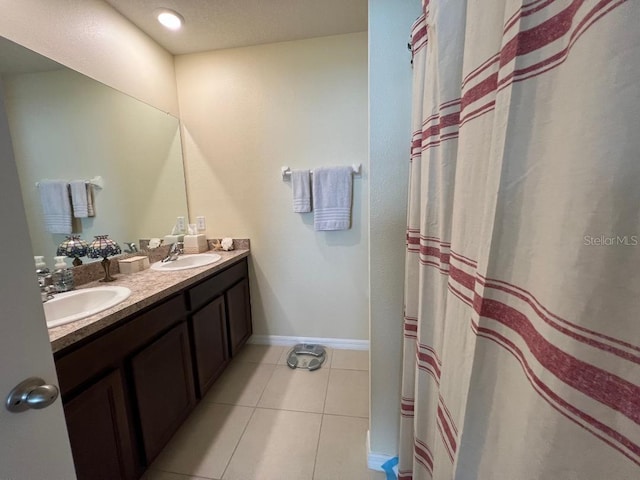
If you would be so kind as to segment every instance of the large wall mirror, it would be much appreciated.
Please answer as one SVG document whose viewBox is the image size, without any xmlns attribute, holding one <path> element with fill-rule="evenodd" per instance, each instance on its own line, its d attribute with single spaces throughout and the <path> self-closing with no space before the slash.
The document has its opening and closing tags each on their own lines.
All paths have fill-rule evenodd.
<svg viewBox="0 0 640 480">
<path fill-rule="evenodd" d="M 50 267 L 58 245 L 65 239 L 65 235 L 49 233 L 46 228 L 37 183 L 43 180 L 88 180 L 100 175 L 104 182 L 103 189 L 94 189 L 95 217 L 73 220 L 73 230 L 89 243 L 95 235 L 107 234 L 122 246 L 124 242 L 137 242 L 141 238 L 161 237 L 170 232 L 178 215 L 188 217 L 185 181 L 178 119 L 1 37 L 0 38 L 0 70 L 2 90 L 25 207 L 34 255 L 44 255 Z"/>
</svg>

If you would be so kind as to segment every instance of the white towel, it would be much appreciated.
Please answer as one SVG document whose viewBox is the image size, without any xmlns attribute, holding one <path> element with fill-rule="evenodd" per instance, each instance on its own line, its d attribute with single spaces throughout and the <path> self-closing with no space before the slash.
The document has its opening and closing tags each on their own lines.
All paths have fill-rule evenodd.
<svg viewBox="0 0 640 480">
<path fill-rule="evenodd" d="M 351 220 L 352 186 L 352 177 L 353 169 L 349 167 L 314 168 L 312 184 L 314 212 L 314 227 L 316 231 L 333 230 L 345 230 L 350 228 Z"/>
<path fill-rule="evenodd" d="M 70 189 L 72 202 L 73 214 L 75 218 L 88 218 L 88 208 L 87 185 L 85 181 L 72 181 L 70 184 Z"/>
<path fill-rule="evenodd" d="M 67 234 L 72 234 L 72 224 L 71 205 L 69 196 L 68 183 L 63 181 L 50 181 L 47 180 L 39 182 L 38 187 L 43 210 L 43 216 L 46 228 L 50 233 Z"/>
<path fill-rule="evenodd" d="M 88 217 L 95 217 L 94 199 L 93 194 L 94 193 L 93 188 L 93 184 L 87 182 L 86 187 L 87 203 L 87 207 Z"/>
<path fill-rule="evenodd" d="M 311 201 L 310 178 L 310 170 L 292 170 L 291 174 L 293 197 L 293 211 L 297 213 L 306 213 L 311 211 Z"/>
</svg>

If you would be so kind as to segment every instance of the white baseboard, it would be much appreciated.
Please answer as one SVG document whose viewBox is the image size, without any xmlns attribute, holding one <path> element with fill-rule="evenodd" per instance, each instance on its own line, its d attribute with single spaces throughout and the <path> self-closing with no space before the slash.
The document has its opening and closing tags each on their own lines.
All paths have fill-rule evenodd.
<svg viewBox="0 0 640 480">
<path fill-rule="evenodd" d="M 367 430 L 366 443 L 367 461 L 367 465 L 370 470 L 381 471 L 385 471 L 382 469 L 382 465 L 393 458 L 394 456 L 382 454 L 371 452 L 370 447 L 370 432 Z"/>
<path fill-rule="evenodd" d="M 298 343 L 320 344 L 327 347 L 335 349 L 365 350 L 369 350 L 369 340 L 349 339 L 331 338 L 309 337 L 286 336 L 266 335 L 254 335 L 249 338 L 248 343 L 260 345 L 291 346 Z"/>
</svg>

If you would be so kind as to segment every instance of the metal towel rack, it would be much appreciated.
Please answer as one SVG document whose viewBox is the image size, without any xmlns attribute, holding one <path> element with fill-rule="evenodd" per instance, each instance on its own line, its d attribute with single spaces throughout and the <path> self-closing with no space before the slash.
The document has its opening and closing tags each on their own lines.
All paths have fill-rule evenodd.
<svg viewBox="0 0 640 480">
<path fill-rule="evenodd" d="M 291 169 L 287 166 L 283 166 L 282 168 L 281 166 L 281 171 L 282 179 L 284 180 L 291 177 Z M 361 164 L 352 164 L 351 166 L 353 170 L 354 175 L 359 175 L 361 174 L 362 166 Z M 310 173 L 313 174 L 313 170 L 310 170 Z"/>
<path fill-rule="evenodd" d="M 101 189 L 104 188 L 104 179 L 100 176 L 96 176 L 86 181 L 85 182 L 85 183 L 90 184 L 97 188 Z M 40 183 L 40 182 L 35 183 L 36 187 L 38 187 Z"/>
</svg>

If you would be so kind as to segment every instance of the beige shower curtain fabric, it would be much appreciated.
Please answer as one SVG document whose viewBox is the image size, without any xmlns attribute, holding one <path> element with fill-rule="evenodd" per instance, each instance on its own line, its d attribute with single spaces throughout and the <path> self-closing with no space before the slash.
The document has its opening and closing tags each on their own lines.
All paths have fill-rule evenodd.
<svg viewBox="0 0 640 480">
<path fill-rule="evenodd" d="M 412 27 L 414 83 L 413 128 L 407 238 L 403 374 L 399 478 L 450 480 L 631 480 L 640 478 L 640 1 L 589 0 L 430 0 L 423 5 L 423 14 Z"/>
</svg>

